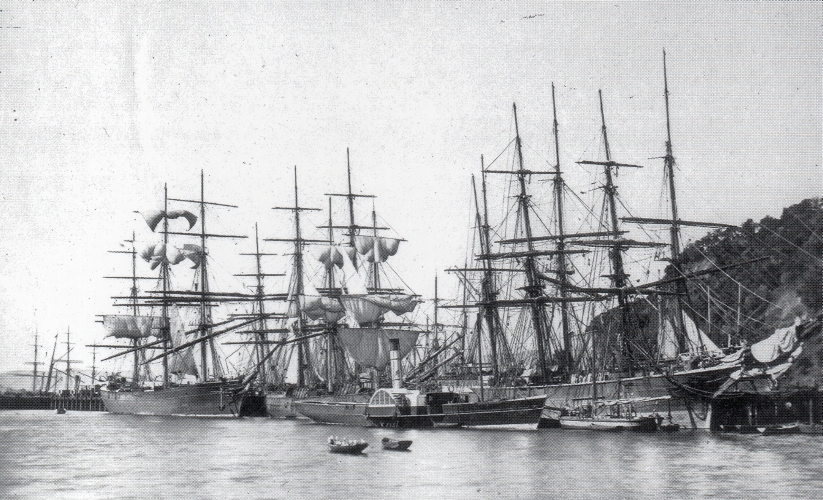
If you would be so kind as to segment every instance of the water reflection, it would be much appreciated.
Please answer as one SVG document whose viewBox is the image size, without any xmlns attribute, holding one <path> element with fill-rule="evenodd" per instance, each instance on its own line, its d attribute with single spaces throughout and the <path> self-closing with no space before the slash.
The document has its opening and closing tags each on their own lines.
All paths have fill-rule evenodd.
<svg viewBox="0 0 823 500">
<path fill-rule="evenodd" d="M 60 416 L 42 411 L 0 412 L 0 498 L 308 498 L 664 498 L 749 498 L 768 495 L 774 498 L 816 498 L 822 485 L 823 438 L 810 436 L 713 435 L 701 431 L 666 434 L 595 433 L 557 430 L 496 430 L 486 429 L 390 430 L 324 426 L 301 422 L 260 419 L 232 420 L 125 416 L 75 412 Z M 326 440 L 329 435 L 366 440 L 371 444 L 363 456 L 336 455 L 327 452 Z M 379 442 L 384 437 L 414 440 L 410 453 L 383 452 Z"/>
</svg>

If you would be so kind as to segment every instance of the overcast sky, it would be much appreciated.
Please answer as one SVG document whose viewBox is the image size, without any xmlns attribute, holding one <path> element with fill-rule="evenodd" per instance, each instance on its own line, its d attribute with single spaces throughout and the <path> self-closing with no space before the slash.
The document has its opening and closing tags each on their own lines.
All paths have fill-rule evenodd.
<svg viewBox="0 0 823 500">
<path fill-rule="evenodd" d="M 147 242 L 152 236 L 134 211 L 161 207 L 164 182 L 172 197 L 198 197 L 200 169 L 205 170 L 207 199 L 241 207 L 214 213 L 213 230 L 251 236 L 256 221 L 264 237 L 287 236 L 289 217 L 269 207 L 292 203 L 292 167 L 297 165 L 303 205 L 326 208 L 325 193 L 345 190 L 346 147 L 351 148 L 353 189 L 378 196 L 375 209 L 404 241 L 392 265 L 414 292 L 431 297 L 435 272 L 463 262 L 472 221 L 469 176 L 479 170 L 480 155 L 494 159 L 513 137 L 512 103 L 516 101 L 528 168 L 545 169 L 554 164 L 551 134 L 551 82 L 557 86 L 561 163 L 569 186 L 579 192 L 590 188 L 592 176 L 573 162 L 601 157 L 597 89 L 602 89 L 613 157 L 648 167 L 619 177 L 621 196 L 636 215 L 663 217 L 661 159 L 665 137 L 662 50 L 666 48 L 681 218 L 734 223 L 780 214 L 782 208 L 821 193 L 821 3 L 817 2 L 631 2 L 314 2 L 93 2 L 7 2 L 0 12 L 0 367 L 0 371 L 26 368 L 36 327 L 47 351 L 55 334 L 70 328 L 82 345 L 103 337 L 94 315 L 114 312 L 109 296 L 127 293 L 127 285 L 103 279 L 105 275 L 129 273 L 129 261 L 110 253 L 135 231 Z M 254 249 L 248 240 L 214 247 L 215 275 L 249 272 L 251 262 L 233 255 Z M 536 198 L 548 199 L 550 184 L 531 184 Z M 307 224 L 322 225 L 326 216 L 310 215 Z M 367 202 L 358 207 L 364 222 L 372 206 Z M 266 243 L 266 251 L 285 252 L 285 248 Z M 455 286 L 443 276 L 445 291 Z"/>
</svg>

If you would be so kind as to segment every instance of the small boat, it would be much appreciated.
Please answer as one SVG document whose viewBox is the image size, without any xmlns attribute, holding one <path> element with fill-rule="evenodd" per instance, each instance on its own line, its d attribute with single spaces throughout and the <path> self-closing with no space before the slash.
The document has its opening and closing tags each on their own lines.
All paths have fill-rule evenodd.
<svg viewBox="0 0 823 500">
<path fill-rule="evenodd" d="M 565 415 L 559 417 L 560 428 L 567 429 L 577 429 L 605 431 L 614 431 L 631 430 L 648 432 L 657 431 L 664 417 L 657 415 L 638 415 L 635 409 L 635 404 L 666 399 L 670 396 L 661 397 L 639 398 L 608 401 L 598 401 L 594 408 L 590 405 L 571 410 Z M 677 430 L 679 427 L 666 430 Z"/>
<path fill-rule="evenodd" d="M 382 438 L 382 445 L 383 449 L 387 450 L 400 451 L 407 451 L 410 446 L 411 446 L 412 442 L 411 440 L 394 440 L 387 437 Z"/>
<path fill-rule="evenodd" d="M 65 414 L 66 412 L 65 408 L 61 407 L 56 409 L 56 414 Z"/>
<path fill-rule="evenodd" d="M 600 431 L 620 431 L 624 430 L 647 431 L 653 431 L 657 429 L 657 420 L 653 417 L 648 416 L 634 417 L 625 417 L 625 418 L 605 416 L 564 416 L 560 418 L 560 427 L 564 429 L 599 430 Z"/>
<path fill-rule="evenodd" d="M 362 453 L 364 449 L 368 447 L 368 443 L 362 440 L 354 440 L 342 439 L 334 437 L 329 437 L 328 442 L 329 450 L 331 453 L 352 454 L 358 454 Z"/>
<path fill-rule="evenodd" d="M 722 432 L 744 434 L 756 434 L 761 433 L 766 430 L 767 426 L 760 426 L 740 424 L 721 424 L 718 429 Z"/>
<path fill-rule="evenodd" d="M 559 428 L 561 427 L 560 422 L 561 417 L 568 414 L 567 409 L 548 405 L 543 406 L 537 428 L 540 429 Z"/>
<path fill-rule="evenodd" d="M 757 431 L 762 435 L 771 435 L 792 434 L 796 434 L 801 432 L 800 425 L 798 422 L 794 422 L 790 423 L 765 426 L 758 426 Z"/>
<path fill-rule="evenodd" d="M 668 418 L 664 419 L 662 417 L 658 417 L 658 430 L 664 432 L 675 432 L 680 429 L 680 425 L 673 422 L 671 415 Z"/>
<path fill-rule="evenodd" d="M 676 423 L 670 421 L 666 421 L 659 424 L 657 429 L 663 432 L 675 432 L 680 429 L 680 425 Z"/>
</svg>

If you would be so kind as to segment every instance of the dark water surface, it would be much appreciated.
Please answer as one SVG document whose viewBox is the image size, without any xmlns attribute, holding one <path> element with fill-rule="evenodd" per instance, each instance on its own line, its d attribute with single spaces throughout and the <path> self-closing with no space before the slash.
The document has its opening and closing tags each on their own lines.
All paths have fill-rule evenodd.
<svg viewBox="0 0 823 500">
<path fill-rule="evenodd" d="M 91 499 L 170 498 L 179 499 L 292 498 L 367 499 L 490 498 L 607 498 L 611 499 L 748 498 L 820 498 L 823 490 L 823 437 L 801 436 L 714 435 L 700 430 L 666 434 L 592 433 L 587 431 L 458 429 L 407 431 L 317 425 L 306 422 L 262 419 L 223 419 L 110 415 L 102 412 L 70 412 L 62 416 L 47 411 L 4 411 L 0 413 L 0 499 Z M 334 455 L 327 452 L 326 440 L 329 435 L 365 439 L 371 444 L 363 456 Z M 385 436 L 414 440 L 410 453 L 382 451 L 379 440 Z"/>
</svg>

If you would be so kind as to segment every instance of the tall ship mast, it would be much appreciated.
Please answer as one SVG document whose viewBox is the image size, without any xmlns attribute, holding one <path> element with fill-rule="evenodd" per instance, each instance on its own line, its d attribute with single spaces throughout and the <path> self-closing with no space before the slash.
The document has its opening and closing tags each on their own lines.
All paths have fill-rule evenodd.
<svg viewBox="0 0 823 500">
<path fill-rule="evenodd" d="M 302 414 L 319 422 L 332 423 L 367 424 L 366 409 L 371 401 L 388 399 L 381 408 L 392 408 L 393 395 L 407 397 L 409 389 L 403 388 L 402 360 L 414 350 L 420 329 L 403 317 L 413 312 L 421 299 L 396 285 L 386 272 L 386 261 L 397 253 L 403 240 L 381 235 L 390 228 L 378 225 L 377 211 L 372 208 L 370 224 L 358 223 L 355 201 L 362 198 L 373 199 L 372 195 L 354 193 L 352 189 L 350 156 L 347 149 L 347 192 L 329 194 L 330 198 L 344 198 L 348 209 L 348 224 L 336 225 L 330 215 L 328 224 L 318 227 L 329 230 L 328 241 L 315 247 L 315 256 L 324 268 L 324 287 L 306 291 L 302 310 L 309 320 L 327 325 L 328 337 L 335 342 L 325 351 L 338 357 L 337 346 L 341 347 L 346 356 L 338 356 L 359 375 L 355 383 L 326 397 L 312 397 L 294 402 L 296 409 Z M 334 230 L 344 231 L 335 242 Z M 375 414 L 377 420 L 384 418 Z"/>
<path fill-rule="evenodd" d="M 230 302 L 249 302 L 260 298 L 255 294 L 216 292 L 210 290 L 207 242 L 214 238 L 246 238 L 242 236 L 206 232 L 207 207 L 235 208 L 234 206 L 205 200 L 204 175 L 201 171 L 199 199 L 170 198 L 164 187 L 163 209 L 140 212 L 152 234 L 161 234 L 161 242 L 150 243 L 139 255 L 153 270 L 158 270 L 158 289 L 141 295 L 136 292 L 136 271 L 134 267 L 132 293 L 128 296 L 114 296 L 115 300 L 125 300 L 129 302 L 115 304 L 130 308 L 131 314 L 103 316 L 103 324 L 108 336 L 132 341 L 127 349 L 105 359 L 132 354 L 136 364 L 146 367 L 141 376 L 135 367 L 130 382 L 121 377 L 110 377 L 109 384 L 101 393 L 105 407 L 110 413 L 208 415 L 234 415 L 241 413 L 246 396 L 253 397 L 242 374 L 230 379 L 223 368 L 214 338 L 252 323 L 258 319 L 232 318 L 218 321 L 213 318 L 213 307 Z M 192 290 L 174 289 L 171 278 L 171 267 L 189 262 L 194 272 Z M 197 205 L 199 215 L 184 209 L 169 209 L 169 202 Z M 196 311 L 195 325 L 187 326 L 183 320 L 186 309 Z M 162 374 L 153 377 L 149 365 L 157 361 L 161 362 Z M 183 243 L 190 237 L 199 243 Z M 146 309 L 152 310 L 150 315 L 139 314 Z M 200 231 L 192 232 L 196 225 Z"/>
<path fill-rule="evenodd" d="M 615 161 L 609 140 L 602 94 L 598 94 L 604 160 L 578 160 L 579 165 L 596 167 L 602 170 L 596 191 L 604 193 L 598 215 L 597 202 L 579 207 L 574 231 L 569 231 L 569 211 L 565 204 L 566 192 L 582 202 L 566 185 L 562 174 L 555 92 L 552 84 L 554 163 L 552 170 L 531 170 L 526 165 L 516 106 L 512 107 L 514 137 L 489 166 L 482 161 L 482 206 L 474 186 L 479 267 L 453 270 L 477 276 L 474 297 L 478 320 L 466 355 L 484 359 L 473 385 L 470 380 L 444 380 L 444 384 L 463 384 L 471 389 L 475 403 L 444 405 L 447 422 L 474 425 L 506 424 L 506 418 L 492 418 L 492 402 L 500 402 L 499 407 L 516 415 L 517 401 L 536 395 L 545 397 L 541 425 L 559 427 L 561 415 L 584 417 L 587 425 L 597 413 L 605 411 L 613 421 L 627 409 L 606 404 L 613 401 L 631 401 L 637 411 L 667 415 L 673 424 L 699 428 L 709 425 L 707 416 L 694 410 L 706 401 L 699 396 L 740 365 L 723 353 L 683 310 L 689 299 L 683 291 L 688 277 L 679 266 L 680 228 L 685 225 L 708 227 L 732 227 L 727 225 L 684 221 L 678 217 L 673 178 L 674 172 L 668 109 L 668 81 L 664 75 L 667 122 L 665 165 L 672 213 L 670 219 L 643 219 L 626 212 L 615 181 L 619 169 L 635 169 L 641 166 Z M 629 276 L 626 253 L 646 249 L 658 255 L 661 248 L 669 248 L 676 279 L 641 284 Z M 488 192 L 486 177 L 491 174 L 508 175 L 512 202 L 506 205 L 507 216 L 498 224 L 490 222 Z M 669 224 L 670 242 L 632 240 L 621 223 Z M 542 204 L 540 198 L 528 190 L 530 179 L 553 176 L 552 204 Z M 643 310 L 658 297 L 672 306 L 662 308 L 658 334 L 649 331 Z M 512 364 L 505 367 L 500 346 L 509 346 Z M 495 166 L 509 149 L 511 168 Z M 500 250 L 493 247 L 490 234 L 496 234 Z M 523 423 L 534 417 L 535 413 L 521 413 Z M 551 206 L 551 214 L 539 213 L 543 206 Z M 636 267 L 636 255 L 629 260 Z"/>
<path fill-rule="evenodd" d="M 512 149 L 512 168 L 493 167 L 505 155 L 503 150 L 488 167 L 481 155 L 482 207 L 478 199 L 476 184 L 472 178 L 477 231 L 480 253 L 475 257 L 480 267 L 457 270 L 480 275 L 475 304 L 466 304 L 478 310 L 476 326 L 468 355 L 480 360 L 477 386 L 467 385 L 473 394 L 469 397 L 470 401 L 444 405 L 445 423 L 465 425 L 497 425 L 537 423 L 546 396 L 541 385 L 553 381 L 569 381 L 573 359 L 567 304 L 585 300 L 563 291 L 559 296 L 549 295 L 545 282 L 566 283 L 566 256 L 585 252 L 566 248 L 562 218 L 557 223 L 562 237 L 557 238 L 538 213 L 528 187 L 533 177 L 554 176 L 555 191 L 564 185 L 559 170 L 559 155 L 554 171 L 526 169 L 516 105 L 512 105 L 515 137 L 505 146 Z M 488 173 L 509 178 L 513 202 L 508 211 L 514 216 L 514 223 L 508 225 L 511 233 L 496 242 L 504 250 L 496 252 L 491 241 L 492 226 L 489 220 L 487 178 Z M 562 332 L 559 336 L 553 325 L 554 308 L 558 304 L 561 309 Z M 488 346 L 491 376 L 486 384 L 483 358 L 484 344 Z M 557 242 L 556 248 L 541 248 L 541 244 Z M 495 229 L 497 236 L 507 228 L 505 224 Z M 536 231 L 533 220 L 540 220 L 540 232 Z M 546 277 L 547 272 L 559 275 L 557 279 Z M 504 330 L 503 325 L 517 325 L 512 329 Z M 557 138 L 557 122 L 554 118 L 554 133 Z M 545 259 L 555 259 L 554 265 L 547 264 Z M 446 380 L 448 384 L 469 382 Z M 524 380 L 534 384 L 525 388 Z M 501 309 L 507 320 L 501 320 Z M 558 205 L 562 214 L 562 200 Z M 466 305 L 452 306 L 465 309 Z"/>
<path fill-rule="evenodd" d="M 608 251 L 609 273 L 605 275 L 610 281 L 607 287 L 586 283 L 578 285 L 564 284 L 570 289 L 592 294 L 593 304 L 616 304 L 611 311 L 600 306 L 601 313 L 582 326 L 587 335 L 588 344 L 578 356 L 588 359 L 587 365 L 578 365 L 570 383 L 548 386 L 546 407 L 541 423 L 545 425 L 592 429 L 615 427 L 653 429 L 656 425 L 648 418 L 655 416 L 658 426 L 666 414 L 670 426 L 709 427 L 709 414 L 697 410 L 706 407 L 706 393 L 740 364 L 734 357 L 723 358 L 724 353 L 684 313 L 681 305 L 689 300 L 684 292 L 687 276 L 680 267 L 680 227 L 684 225 L 707 227 L 734 227 L 721 224 L 683 221 L 678 218 L 673 177 L 674 173 L 669 114 L 669 95 L 664 53 L 664 91 L 667 125 L 664 162 L 672 214 L 671 219 L 651 219 L 619 215 L 619 207 L 626 207 L 619 201 L 615 179 L 620 168 L 639 168 L 639 165 L 617 162 L 613 159 L 606 126 L 602 92 L 598 93 L 604 161 L 582 160 L 578 164 L 602 167 L 602 189 L 604 193 L 604 219 L 595 225 L 591 240 L 578 240 L 570 244 Z M 670 262 L 676 273 L 673 290 L 667 289 L 670 284 L 667 280 L 638 284 L 629 278 L 623 255 L 631 249 L 670 248 Z M 628 232 L 621 223 L 654 223 L 670 225 L 670 242 L 634 240 L 625 236 Z M 657 299 L 659 319 L 657 323 L 658 332 L 648 331 L 646 313 L 655 303 L 651 299 Z M 666 302 L 675 305 L 665 309 L 660 305 Z"/>
<path fill-rule="evenodd" d="M 295 165 L 294 170 L 294 206 L 273 207 L 277 210 L 291 212 L 294 218 L 293 238 L 266 238 L 265 241 L 287 243 L 293 245 L 291 278 L 288 290 L 284 296 L 287 308 L 282 329 L 276 330 L 280 335 L 280 342 L 289 342 L 288 347 L 276 346 L 280 351 L 271 366 L 271 370 L 277 373 L 276 381 L 266 393 L 267 412 L 273 418 L 295 418 L 299 416 L 293 406 L 294 400 L 307 397 L 316 384 L 312 340 L 323 333 L 330 335 L 328 326 L 311 327 L 307 324 L 305 274 L 303 256 L 306 245 L 311 243 L 324 244 L 325 240 L 304 238 L 301 214 L 319 209 L 301 206 L 299 200 L 297 169 Z M 291 371 L 289 366 L 294 366 L 295 377 L 292 382 L 287 382 L 287 372 Z M 331 381 L 327 380 L 327 385 L 332 385 Z"/>
<path fill-rule="evenodd" d="M 0 394 L 0 410 L 11 409 L 48 409 L 51 401 L 50 395 L 43 393 L 43 385 L 46 379 L 45 373 L 40 373 L 39 366 L 46 363 L 40 361 L 38 356 L 40 348 L 39 342 L 39 331 L 36 327 L 35 331 L 33 347 L 33 360 L 25 363 L 32 365 L 32 373 L 13 372 L 13 375 L 23 377 L 31 377 L 32 381 L 31 392 L 27 391 L 11 393 L 8 392 Z"/>
<path fill-rule="evenodd" d="M 254 257 L 255 272 L 234 274 L 235 277 L 248 278 L 255 278 L 254 287 L 254 298 L 250 314 L 237 313 L 232 316 L 236 319 L 240 318 L 255 321 L 247 329 L 237 330 L 238 334 L 248 335 L 252 340 L 236 342 L 224 342 L 224 345 L 250 345 L 252 353 L 248 358 L 249 367 L 244 386 L 246 391 L 240 416 L 269 416 L 266 407 L 266 391 L 277 386 L 281 380 L 276 369 L 277 362 L 272 359 L 278 360 L 277 354 L 282 346 L 271 340 L 268 335 L 277 333 L 283 330 L 269 328 L 269 320 L 283 319 L 284 315 L 267 312 L 266 302 L 274 297 L 266 295 L 265 284 L 266 278 L 286 276 L 284 273 L 273 273 L 263 272 L 262 258 L 276 255 L 276 254 L 261 252 L 258 226 L 255 222 L 255 251 L 250 253 L 241 253 L 240 256 Z"/>
</svg>

